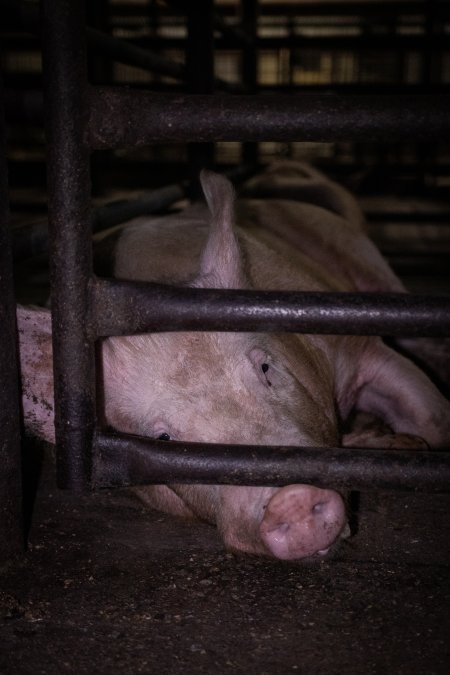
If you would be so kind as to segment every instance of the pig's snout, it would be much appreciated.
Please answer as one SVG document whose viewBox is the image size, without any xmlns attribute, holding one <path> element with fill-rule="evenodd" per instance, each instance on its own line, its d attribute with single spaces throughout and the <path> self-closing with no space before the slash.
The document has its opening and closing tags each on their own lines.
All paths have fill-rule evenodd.
<svg viewBox="0 0 450 675">
<path fill-rule="evenodd" d="M 274 494 L 267 505 L 260 527 L 260 531 L 263 542 L 272 555 L 280 559 L 291 560 L 306 558 L 315 555 L 325 555 L 330 547 L 344 530 L 346 523 L 345 507 L 342 499 L 336 492 L 305 485 L 291 485 L 281 489 Z"/>
</svg>

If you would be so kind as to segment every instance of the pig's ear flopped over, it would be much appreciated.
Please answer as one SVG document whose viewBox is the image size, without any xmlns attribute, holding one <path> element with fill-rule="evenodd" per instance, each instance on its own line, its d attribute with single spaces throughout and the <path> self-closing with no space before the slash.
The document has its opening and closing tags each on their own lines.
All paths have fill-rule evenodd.
<svg viewBox="0 0 450 675">
<path fill-rule="evenodd" d="M 241 288 L 247 285 L 243 269 L 242 256 L 233 226 L 234 220 L 234 189 L 230 182 L 224 177 L 210 171 L 203 170 L 200 175 L 201 183 L 211 215 L 210 230 L 207 242 L 202 254 L 199 274 L 192 285 L 197 287 L 212 288 Z"/>
</svg>

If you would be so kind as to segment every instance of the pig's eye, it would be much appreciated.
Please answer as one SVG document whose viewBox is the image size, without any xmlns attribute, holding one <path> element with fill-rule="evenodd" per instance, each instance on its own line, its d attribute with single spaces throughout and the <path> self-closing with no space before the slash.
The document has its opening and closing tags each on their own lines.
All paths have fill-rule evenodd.
<svg viewBox="0 0 450 675">
<path fill-rule="evenodd" d="M 269 370 L 269 364 L 267 363 L 262 363 L 261 366 L 262 371 L 266 377 L 266 379 L 268 386 L 272 386 L 272 384 L 270 380 L 268 378 L 267 373 Z"/>
<path fill-rule="evenodd" d="M 168 441 L 172 440 L 171 439 L 170 435 L 167 433 L 165 432 L 161 434 L 157 437 L 157 440 Z"/>
</svg>

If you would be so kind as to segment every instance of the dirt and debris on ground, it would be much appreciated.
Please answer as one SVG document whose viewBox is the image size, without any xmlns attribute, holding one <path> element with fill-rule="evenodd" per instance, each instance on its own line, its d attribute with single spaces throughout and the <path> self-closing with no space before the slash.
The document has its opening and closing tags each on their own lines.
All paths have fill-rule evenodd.
<svg viewBox="0 0 450 675">
<path fill-rule="evenodd" d="M 370 673 L 446 675 L 450 672 L 450 497 L 400 493 L 361 494 L 357 500 L 357 532 L 327 561 L 305 565 L 226 553 L 214 528 L 202 523 L 190 523 L 146 509 L 131 492 L 123 490 L 82 495 L 59 491 L 54 484 L 52 461 L 47 457 L 35 504 L 27 552 L 18 565 L 4 569 L 0 577 L 0 672 L 5 674 L 108 673 L 300 673 L 315 674 Z"/>
</svg>

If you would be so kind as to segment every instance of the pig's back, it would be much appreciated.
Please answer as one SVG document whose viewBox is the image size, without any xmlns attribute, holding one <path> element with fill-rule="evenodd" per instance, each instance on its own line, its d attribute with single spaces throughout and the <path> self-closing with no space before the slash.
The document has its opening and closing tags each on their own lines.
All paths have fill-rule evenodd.
<svg viewBox="0 0 450 675">
<path fill-rule="evenodd" d="M 338 215 L 318 206 L 295 201 L 278 199 L 239 199 L 236 205 L 236 229 L 245 257 L 248 276 L 255 288 L 281 290 L 324 290 L 349 291 L 357 289 L 378 291 L 380 278 L 386 279 L 392 285 L 398 281 L 374 246 L 362 232 L 355 231 L 354 225 Z M 136 218 L 124 228 L 115 246 L 113 271 L 117 278 L 179 284 L 189 283 L 198 273 L 201 255 L 208 233 L 209 211 L 201 204 L 192 206 L 173 216 Z"/>
</svg>

